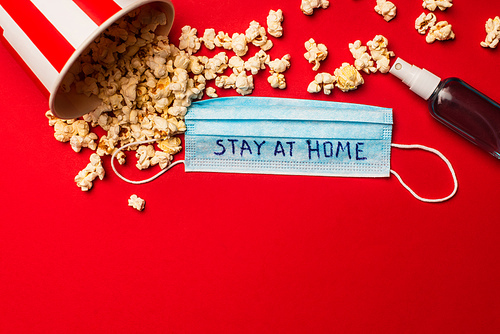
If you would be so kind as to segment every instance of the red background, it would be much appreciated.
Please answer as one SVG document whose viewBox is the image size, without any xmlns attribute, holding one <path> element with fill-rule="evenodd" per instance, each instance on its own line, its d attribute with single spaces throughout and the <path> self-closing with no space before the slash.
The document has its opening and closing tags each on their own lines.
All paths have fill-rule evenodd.
<svg viewBox="0 0 500 334">
<path fill-rule="evenodd" d="M 428 204 L 417 201 L 393 177 L 378 179 L 199 173 L 186 173 L 179 165 L 154 182 L 137 187 L 123 182 L 111 172 L 109 157 L 103 160 L 107 175 L 88 192 L 81 192 L 72 179 L 88 162 L 91 150 L 74 153 L 68 144 L 56 141 L 44 115 L 48 105 L 46 98 L 5 45 L 0 45 L 0 101 L 2 142 L 0 172 L 0 333 L 446 333 L 498 333 L 500 329 L 500 228 L 498 212 L 500 162 L 433 120 L 424 102 L 391 74 L 364 75 L 366 83 L 355 92 L 343 93 L 336 88 L 331 96 L 309 94 L 305 89 L 316 73 L 303 57 L 305 41 L 311 38 L 327 45 L 330 54 L 319 70 L 331 72 L 343 62 L 354 62 L 347 45 L 359 38 L 364 44 L 378 33 L 386 36 L 395 54 L 442 77 L 458 76 L 499 102 L 500 50 L 483 49 L 479 44 L 485 37 L 485 20 L 500 14 L 498 0 L 456 1 L 451 10 L 435 12 L 439 20 L 449 20 L 457 36 L 454 41 L 429 43 L 413 29 L 414 21 L 423 10 L 419 1 L 394 1 L 398 7 L 397 17 L 388 23 L 373 11 L 375 1 L 332 1 L 328 9 L 317 9 L 312 17 L 301 14 L 299 0 L 235 1 L 176 1 L 176 17 L 170 38 L 177 44 L 181 27 L 188 23 L 202 34 L 206 27 L 231 33 L 244 32 L 253 19 L 265 26 L 268 10 L 281 8 L 284 13 L 284 35 L 268 53 L 274 59 L 290 52 L 293 66 L 286 72 L 287 90 L 273 90 L 266 84 L 267 72 L 256 75 L 254 96 L 272 96 L 350 102 L 394 108 L 393 143 L 418 143 L 439 149 L 453 164 L 460 184 L 457 196 L 443 204 Z M 454 186 L 444 163 L 429 152 L 392 150 L 392 167 L 423 197 L 445 197 Z M 141 213 L 127 206 L 127 200 L 133 192 L 146 200 L 146 209 Z M 137 172 L 132 156 L 123 173 L 132 178 L 142 178 L 153 172 Z M 235 91 L 219 91 L 219 96 L 235 96 Z M 246 57 L 258 51 L 253 46 Z"/>
</svg>

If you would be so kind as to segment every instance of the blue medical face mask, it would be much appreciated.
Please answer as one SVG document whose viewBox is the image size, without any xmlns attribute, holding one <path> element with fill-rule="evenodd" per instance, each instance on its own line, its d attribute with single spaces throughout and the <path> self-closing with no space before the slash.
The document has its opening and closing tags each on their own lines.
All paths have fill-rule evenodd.
<svg viewBox="0 0 500 334">
<path fill-rule="evenodd" d="M 417 145 L 401 145 L 391 144 L 393 118 L 392 109 L 356 104 L 307 100 L 257 97 L 231 97 L 206 100 L 193 103 L 185 118 L 187 130 L 185 136 L 185 160 L 176 163 L 184 162 L 186 172 L 220 172 L 266 174 L 309 175 L 351 177 L 389 177 L 391 173 L 419 200 L 430 202 L 444 201 L 452 197 L 457 189 L 457 182 L 451 165 L 442 154 L 432 149 Z M 421 148 L 437 154 L 447 163 L 454 178 L 455 188 L 452 194 L 445 198 L 433 200 L 419 197 L 402 181 L 398 174 L 390 169 L 391 146 L 403 148 Z M 112 156 L 112 167 L 119 177 L 130 183 L 142 183 L 151 181 L 166 170 L 147 180 L 139 181 L 131 181 L 123 177 L 116 171 L 113 161 L 118 151 Z"/>
<path fill-rule="evenodd" d="M 388 177 L 390 168 L 390 150 L 392 127 L 392 109 L 361 105 L 318 101 L 253 97 L 240 97 L 208 100 L 193 104 L 185 118 L 187 129 L 185 140 L 186 171 L 196 171 L 308 175 L 371 177 Z"/>
</svg>

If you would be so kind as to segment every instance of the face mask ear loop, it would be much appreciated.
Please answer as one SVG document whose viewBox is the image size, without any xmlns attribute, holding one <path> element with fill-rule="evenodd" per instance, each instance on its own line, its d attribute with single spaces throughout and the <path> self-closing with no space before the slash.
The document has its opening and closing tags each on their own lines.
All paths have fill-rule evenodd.
<svg viewBox="0 0 500 334">
<path fill-rule="evenodd" d="M 119 173 L 115 167 L 114 162 L 117 154 L 124 149 L 128 147 L 133 146 L 154 142 L 155 142 L 161 139 L 152 139 L 150 140 L 142 141 L 130 143 L 123 146 L 114 151 L 111 160 L 111 166 L 115 174 L 121 179 L 126 182 L 133 184 L 142 184 L 150 182 L 154 180 L 160 176 L 174 166 L 181 163 L 184 163 L 184 160 L 179 160 L 169 165 L 169 166 L 153 176 L 147 179 L 138 181 L 131 180 L 126 178 Z"/>
<path fill-rule="evenodd" d="M 452 175 L 454 183 L 454 188 L 452 192 L 449 196 L 439 199 L 431 199 L 423 198 L 417 195 L 402 179 L 395 171 L 391 169 L 390 172 L 397 178 L 404 188 L 408 190 L 414 197 L 421 201 L 429 203 L 437 203 L 446 201 L 451 198 L 455 195 L 458 189 L 458 181 L 454 170 L 450 162 L 442 153 L 437 150 L 421 145 L 416 144 L 410 145 L 395 144 L 391 144 L 392 148 L 393 147 L 404 149 L 421 149 L 435 154 L 439 156 L 447 165 Z"/>
</svg>

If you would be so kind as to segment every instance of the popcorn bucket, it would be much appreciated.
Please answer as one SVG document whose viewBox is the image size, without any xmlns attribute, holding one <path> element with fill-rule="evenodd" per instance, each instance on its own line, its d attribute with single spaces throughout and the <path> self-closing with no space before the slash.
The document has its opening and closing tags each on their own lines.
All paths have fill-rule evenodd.
<svg viewBox="0 0 500 334">
<path fill-rule="evenodd" d="M 60 118 L 76 118 L 93 110 L 100 102 L 96 96 L 90 97 L 75 92 L 61 93 L 60 87 L 65 77 L 74 63 L 90 44 L 110 26 L 119 19 L 136 9 L 143 6 L 149 6 L 166 14 L 167 23 L 158 27 L 155 33 L 167 36 L 174 20 L 174 8 L 170 0 L 49 0 L 0 0 L 0 26 L 3 31 L 3 37 L 41 83 L 50 95 L 49 100 L 49 106 L 54 115 Z"/>
</svg>

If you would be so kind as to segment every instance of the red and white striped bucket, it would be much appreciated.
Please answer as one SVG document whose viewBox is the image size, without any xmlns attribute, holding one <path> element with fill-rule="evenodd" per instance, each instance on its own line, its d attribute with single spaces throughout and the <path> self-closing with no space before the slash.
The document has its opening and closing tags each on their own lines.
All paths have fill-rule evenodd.
<svg viewBox="0 0 500 334">
<path fill-rule="evenodd" d="M 96 105 L 97 101 L 82 94 L 59 94 L 59 88 L 64 77 L 80 54 L 105 30 L 120 18 L 139 7 L 147 5 L 152 6 L 166 14 L 167 24 L 159 28 L 158 33 L 167 35 L 172 25 L 174 14 L 174 9 L 171 0 L 19 0 L 0 0 L 0 24 L 5 39 L 43 85 L 50 95 L 49 106 L 55 116 L 62 118 L 75 118 L 91 111 Z"/>
</svg>

